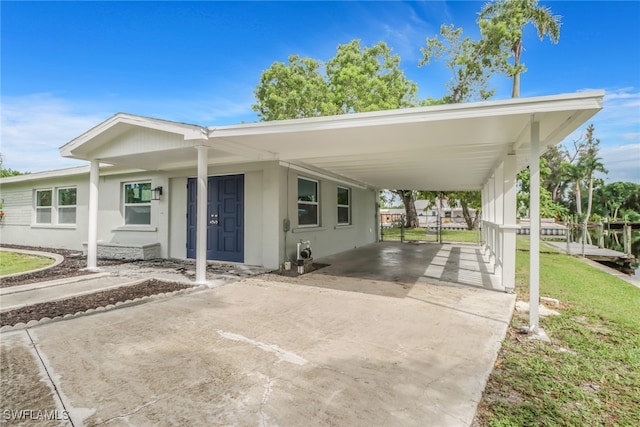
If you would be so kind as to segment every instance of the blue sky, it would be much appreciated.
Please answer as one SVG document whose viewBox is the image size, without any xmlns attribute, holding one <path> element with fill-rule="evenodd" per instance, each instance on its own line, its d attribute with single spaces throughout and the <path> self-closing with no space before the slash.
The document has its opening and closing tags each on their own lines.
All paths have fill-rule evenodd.
<svg viewBox="0 0 640 427">
<path fill-rule="evenodd" d="M 464 27 L 466 35 L 477 36 L 476 15 L 484 2 L 476 1 L 348 2 L 23 2 L 1 1 L 1 149 L 5 167 L 32 172 L 80 165 L 84 163 L 59 157 L 57 148 L 119 111 L 203 125 L 225 125 L 259 120 L 250 107 L 255 101 L 253 93 L 261 72 L 275 61 L 285 62 L 291 53 L 326 61 L 335 54 L 336 46 L 358 38 L 367 46 L 383 40 L 401 57 L 403 71 L 420 86 L 420 97 L 441 97 L 450 74 L 443 64 L 417 67 L 426 38 L 437 34 L 442 23 Z M 522 76 L 521 97 L 604 89 L 607 93 L 603 110 L 593 120 L 610 181 L 640 181 L 640 1 L 547 1 L 540 2 L 563 17 L 559 44 L 539 41 L 531 25 L 525 32 L 523 61 L 529 70 Z M 492 83 L 497 89 L 495 100 L 510 97 L 510 80 L 497 77 Z M 569 143 L 580 136 L 580 130 L 565 140 Z"/>
</svg>

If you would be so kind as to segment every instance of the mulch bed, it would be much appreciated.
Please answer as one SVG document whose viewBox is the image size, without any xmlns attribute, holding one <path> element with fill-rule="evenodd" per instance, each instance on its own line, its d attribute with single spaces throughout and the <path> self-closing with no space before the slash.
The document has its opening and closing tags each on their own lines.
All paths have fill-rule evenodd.
<svg viewBox="0 0 640 427">
<path fill-rule="evenodd" d="M 33 283 L 42 281 L 73 277 L 91 274 L 91 272 L 82 270 L 86 267 L 86 257 L 81 252 L 69 250 L 11 245 L 1 245 L 5 248 L 9 248 L 31 250 L 54 253 L 64 256 L 64 261 L 60 264 L 52 268 L 36 272 L 23 274 L 18 276 L 3 278 L 0 282 L 0 288 Z M 117 265 L 122 263 L 122 261 L 116 260 L 98 260 L 98 266 Z"/>
<path fill-rule="evenodd" d="M 181 283 L 160 281 L 153 279 L 134 285 L 126 286 L 62 300 L 37 304 L 5 312 L 0 314 L 0 327 L 7 325 L 12 326 L 18 323 L 26 323 L 32 320 L 39 320 L 46 317 L 53 318 L 97 308 L 137 298 L 175 291 L 193 287 L 190 285 Z"/>
</svg>

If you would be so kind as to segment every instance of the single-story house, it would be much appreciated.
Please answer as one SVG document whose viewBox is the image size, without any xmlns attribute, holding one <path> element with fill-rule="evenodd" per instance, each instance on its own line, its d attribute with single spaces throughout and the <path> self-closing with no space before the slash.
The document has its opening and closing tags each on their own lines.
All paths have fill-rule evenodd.
<svg viewBox="0 0 640 427">
<path fill-rule="evenodd" d="M 425 228 L 433 228 L 438 226 L 438 224 L 447 224 L 456 225 L 461 228 L 466 228 L 466 223 L 463 216 L 463 209 L 453 204 L 453 206 L 445 199 L 437 198 L 434 205 L 428 200 L 415 200 L 415 206 L 418 217 L 419 226 Z M 380 208 L 380 220 L 383 227 L 389 227 L 396 226 L 406 216 L 406 212 L 404 208 Z M 469 212 L 472 218 L 475 218 L 476 210 L 470 207 Z"/>
<path fill-rule="evenodd" d="M 539 155 L 568 136 L 602 108 L 603 90 L 571 94 L 447 105 L 216 127 L 181 123 L 119 113 L 60 147 L 61 156 L 89 162 L 87 166 L 0 179 L 4 217 L 0 223 L 1 243 L 78 249 L 86 248 L 88 269 L 95 269 L 98 254 L 124 254 L 130 251 L 152 256 L 196 259 L 196 281 L 206 281 L 206 260 L 222 260 L 276 268 L 295 257 L 298 242 L 309 241 L 315 258 L 377 242 L 380 228 L 379 190 L 386 188 L 453 191 L 482 190 L 482 235 L 487 255 L 506 288 L 513 288 L 515 275 L 516 173 L 529 164 L 532 169 L 532 236 L 538 221 Z M 532 250 L 537 255 L 536 239 L 532 239 Z"/>
</svg>

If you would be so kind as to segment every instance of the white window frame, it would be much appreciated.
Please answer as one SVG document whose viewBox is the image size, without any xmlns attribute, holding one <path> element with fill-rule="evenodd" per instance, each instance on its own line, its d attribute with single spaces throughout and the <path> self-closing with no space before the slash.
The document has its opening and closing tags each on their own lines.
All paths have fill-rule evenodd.
<svg viewBox="0 0 640 427">
<path fill-rule="evenodd" d="M 55 224 L 54 219 L 54 198 L 55 192 L 54 188 L 50 187 L 48 188 L 35 189 L 34 198 L 35 215 L 34 220 L 35 225 L 50 225 Z M 50 201 L 50 205 L 46 206 L 40 206 L 39 203 L 40 200 L 39 193 L 43 193 L 46 192 L 51 192 Z M 50 213 L 50 222 L 41 222 L 37 219 L 39 218 L 38 212 L 48 210 Z"/>
<path fill-rule="evenodd" d="M 122 182 L 122 209 L 123 223 L 125 227 L 134 226 L 147 226 L 151 225 L 151 194 L 148 202 L 132 203 L 127 203 L 126 200 L 127 195 L 126 190 L 127 186 L 136 185 L 140 185 L 149 184 L 149 191 L 151 191 L 151 184 L 152 184 L 150 180 L 141 180 L 143 181 L 138 181 Z M 127 223 L 127 207 L 141 207 L 144 206 L 149 206 L 149 223 Z"/>
<path fill-rule="evenodd" d="M 351 206 L 351 196 L 352 192 L 350 188 L 341 186 L 337 186 L 336 200 L 337 206 L 336 210 L 337 216 L 337 225 L 352 225 Z M 347 190 L 347 204 L 339 204 L 339 194 L 340 190 Z M 341 208 L 346 208 L 348 213 L 348 218 L 347 222 L 340 222 L 340 217 L 339 213 Z"/>
<path fill-rule="evenodd" d="M 59 187 L 55 189 L 55 204 L 57 217 L 55 222 L 60 225 L 75 225 L 77 222 L 77 187 L 73 186 L 67 187 Z M 75 190 L 75 204 L 71 205 L 64 205 L 60 204 L 60 190 Z M 75 220 L 72 222 L 60 222 L 61 217 L 60 212 L 61 209 L 67 210 L 71 210 L 73 207 Z"/>
<path fill-rule="evenodd" d="M 301 201 L 300 198 L 299 190 L 298 188 L 297 201 L 297 208 L 301 205 L 316 205 L 316 220 L 314 224 L 300 224 L 300 215 L 298 212 L 298 227 L 302 228 L 319 227 L 320 225 L 320 182 L 317 180 L 309 178 L 299 176 L 297 182 L 299 188 L 299 181 L 302 180 L 314 183 L 316 190 L 316 202 L 308 201 Z"/>
</svg>

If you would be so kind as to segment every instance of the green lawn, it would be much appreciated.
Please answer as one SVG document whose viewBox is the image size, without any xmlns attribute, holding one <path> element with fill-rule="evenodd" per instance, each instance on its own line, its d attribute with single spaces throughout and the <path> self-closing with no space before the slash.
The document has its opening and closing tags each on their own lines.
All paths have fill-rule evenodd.
<svg viewBox="0 0 640 427">
<path fill-rule="evenodd" d="M 442 230 L 442 237 L 444 242 L 459 242 L 478 243 L 478 231 L 458 230 Z M 437 238 L 435 231 L 428 231 L 424 228 L 420 228 L 416 229 L 405 229 L 405 240 L 409 241 L 416 240 L 436 242 Z M 401 232 L 400 228 L 389 228 L 383 230 L 383 240 L 385 241 L 400 240 Z"/>
<path fill-rule="evenodd" d="M 24 272 L 41 268 L 53 264 L 54 260 L 50 258 L 10 252 L 0 251 L 0 276 L 10 274 Z"/>
<path fill-rule="evenodd" d="M 534 341 L 510 331 L 504 343 L 478 411 L 479 425 L 501 426 L 545 425 L 549 426 L 636 425 L 640 417 L 640 289 L 571 257 L 551 251 L 543 244 L 540 257 L 540 294 L 561 300 L 560 315 L 542 318 L 540 323 L 551 339 L 551 343 Z M 519 249 L 517 254 L 516 289 L 518 299 L 528 301 L 529 253 Z M 512 327 L 528 325 L 528 314 L 515 314 Z M 518 248 L 528 248 L 528 240 L 519 237 Z"/>
</svg>

